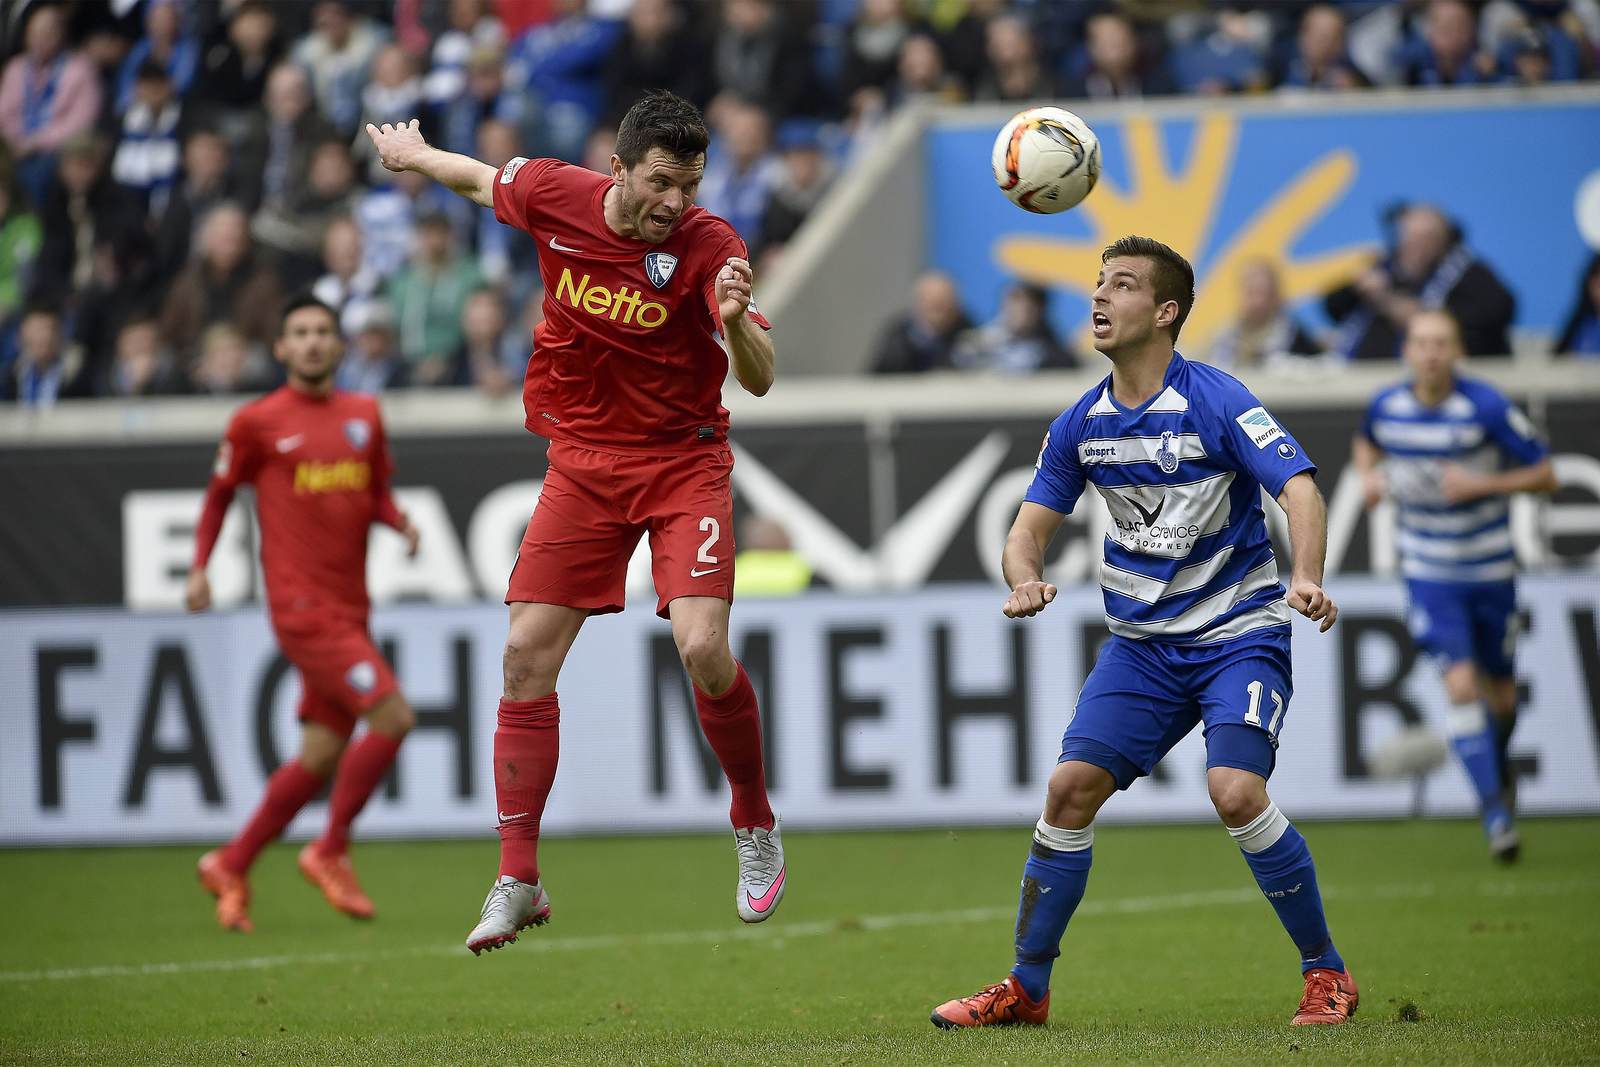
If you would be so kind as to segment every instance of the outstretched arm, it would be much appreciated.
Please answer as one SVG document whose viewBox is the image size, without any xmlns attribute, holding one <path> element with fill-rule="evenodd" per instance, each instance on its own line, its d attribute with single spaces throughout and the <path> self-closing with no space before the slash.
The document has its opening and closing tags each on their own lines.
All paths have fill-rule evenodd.
<svg viewBox="0 0 1600 1067">
<path fill-rule="evenodd" d="M 1293 567 L 1287 599 L 1289 606 L 1306 617 L 1320 622 L 1319 632 L 1326 632 L 1337 619 L 1337 607 L 1322 589 L 1323 571 L 1326 548 L 1326 504 L 1310 472 L 1303 472 L 1290 478 L 1277 498 L 1288 518 Z"/>
<path fill-rule="evenodd" d="M 383 166 L 393 172 L 416 171 L 483 207 L 493 208 L 493 185 L 498 169 L 467 156 L 444 151 L 428 145 L 421 135 L 419 120 L 414 119 L 409 122 L 393 125 L 386 123 L 379 127 L 369 123 L 365 128 L 376 148 Z"/>
</svg>

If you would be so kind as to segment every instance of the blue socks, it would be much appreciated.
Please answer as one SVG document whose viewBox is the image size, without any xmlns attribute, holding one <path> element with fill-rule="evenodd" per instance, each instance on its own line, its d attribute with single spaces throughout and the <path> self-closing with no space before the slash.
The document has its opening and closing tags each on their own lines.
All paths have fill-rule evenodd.
<svg viewBox="0 0 1600 1067">
<path fill-rule="evenodd" d="M 1344 972 L 1345 964 L 1333 944 L 1328 929 L 1311 854 L 1304 838 L 1273 803 L 1245 827 L 1227 829 L 1238 844 L 1261 889 L 1274 908 L 1281 922 L 1300 952 L 1303 972 L 1319 967 Z"/>
<path fill-rule="evenodd" d="M 1073 830 L 1050 826 L 1041 818 L 1036 826 L 1033 847 L 1024 869 L 1015 938 L 1016 963 L 1012 973 L 1032 1001 L 1039 1001 L 1047 994 L 1053 962 L 1059 955 L 1059 943 L 1076 908 L 1084 894 L 1092 861 L 1093 827 Z"/>
<path fill-rule="evenodd" d="M 1451 711 L 1452 745 L 1477 794 L 1485 830 L 1491 834 L 1510 825 L 1510 815 L 1505 805 L 1500 737 L 1488 714 L 1479 705 L 1458 705 Z"/>
</svg>

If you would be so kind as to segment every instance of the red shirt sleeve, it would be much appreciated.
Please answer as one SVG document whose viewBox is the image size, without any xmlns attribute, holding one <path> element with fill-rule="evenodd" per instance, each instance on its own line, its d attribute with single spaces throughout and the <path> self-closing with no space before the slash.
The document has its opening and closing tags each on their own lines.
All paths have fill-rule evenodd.
<svg viewBox="0 0 1600 1067">
<path fill-rule="evenodd" d="M 540 206 L 537 196 L 540 180 L 554 168 L 566 165 L 558 160 L 545 158 L 530 160 L 524 157 L 516 157 L 507 162 L 500 170 L 492 187 L 493 202 L 496 219 L 502 223 L 531 233 L 534 220 Z"/>
<path fill-rule="evenodd" d="M 392 496 L 391 483 L 394 466 L 380 412 L 374 402 L 375 443 L 372 486 L 374 497 L 374 519 L 397 530 L 403 530 L 406 523 L 406 517 Z"/>
<path fill-rule="evenodd" d="M 227 512 L 238 486 L 253 480 L 257 461 L 254 443 L 242 410 L 231 419 L 217 453 L 196 529 L 193 568 L 202 570 L 209 560 Z"/>
<path fill-rule="evenodd" d="M 716 283 L 717 275 L 730 258 L 749 259 L 746 243 L 730 229 L 716 246 L 705 262 L 703 290 L 706 303 L 714 321 L 720 325 L 720 309 L 716 294 Z M 763 330 L 771 330 L 771 325 L 758 308 L 753 298 L 747 310 L 748 317 Z"/>
</svg>

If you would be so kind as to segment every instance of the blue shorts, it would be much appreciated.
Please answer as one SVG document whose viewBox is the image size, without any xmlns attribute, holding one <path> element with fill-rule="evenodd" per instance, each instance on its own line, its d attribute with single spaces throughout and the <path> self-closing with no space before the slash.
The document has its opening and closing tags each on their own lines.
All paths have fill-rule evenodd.
<svg viewBox="0 0 1600 1067">
<path fill-rule="evenodd" d="M 1446 583 L 1431 581 L 1407 580 L 1411 606 L 1409 624 L 1412 635 L 1422 649 L 1437 660 L 1442 670 L 1461 662 L 1470 662 L 1491 677 L 1504 678 L 1514 675 L 1513 659 L 1518 630 L 1515 583 L 1511 581 L 1484 583 Z"/>
<path fill-rule="evenodd" d="M 1275 762 L 1277 740 L 1293 692 L 1289 630 L 1285 628 L 1252 633 L 1217 644 L 1189 645 L 1111 637 L 1105 642 L 1080 694 L 1073 719 L 1065 731 L 1060 761 L 1081 760 L 1110 771 L 1121 790 L 1150 773 L 1165 755 L 1197 725 L 1203 723 L 1208 767 L 1236 767 L 1270 778 Z"/>
</svg>

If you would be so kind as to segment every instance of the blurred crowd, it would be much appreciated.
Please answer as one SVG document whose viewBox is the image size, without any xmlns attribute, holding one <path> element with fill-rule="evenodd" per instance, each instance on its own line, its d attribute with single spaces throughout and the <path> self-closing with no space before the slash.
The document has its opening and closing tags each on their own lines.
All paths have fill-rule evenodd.
<svg viewBox="0 0 1600 1067">
<path fill-rule="evenodd" d="M 269 356 L 277 309 L 286 294 L 308 287 L 339 310 L 351 350 L 340 375 L 350 389 L 461 385 L 501 394 L 519 383 L 542 295 L 532 247 L 479 208 L 418 177 L 385 172 L 361 132 L 364 124 L 420 118 L 430 142 L 500 165 L 513 156 L 549 155 L 608 170 L 619 116 L 645 88 L 669 87 L 705 108 L 714 137 L 699 202 L 730 221 L 750 245 L 759 270 L 769 269 L 871 130 L 904 101 L 1066 99 L 1566 81 L 1594 76 L 1600 43 L 1600 0 L 1346 0 L 1342 2 L 1175 0 L 428 0 L 8 0 L 0 13 L 0 397 L 40 406 L 68 396 L 254 392 L 278 373 Z M 1248 310 L 1228 339 L 1238 365 L 1277 351 L 1336 350 L 1355 358 L 1384 352 L 1404 308 L 1456 294 L 1474 309 L 1499 280 L 1464 252 L 1422 265 L 1407 256 L 1402 219 L 1392 257 L 1327 304 L 1341 336 L 1314 338 L 1283 316 L 1270 268 L 1252 264 L 1241 278 Z M 1047 291 L 1016 286 L 993 322 L 973 326 L 947 278 L 921 279 L 914 307 L 887 330 L 875 367 L 888 372 L 964 366 L 1017 372 L 1076 363 L 1071 346 L 1050 330 Z M 1600 283 L 1591 267 L 1564 344 L 1600 352 Z M 1507 316 L 1485 315 L 1483 344 L 1503 352 Z"/>
</svg>

